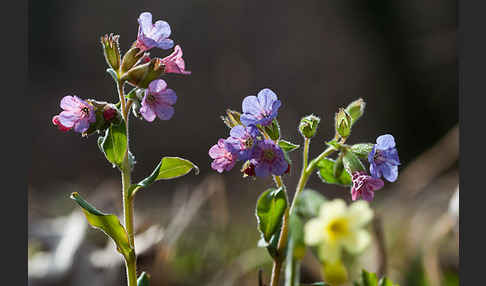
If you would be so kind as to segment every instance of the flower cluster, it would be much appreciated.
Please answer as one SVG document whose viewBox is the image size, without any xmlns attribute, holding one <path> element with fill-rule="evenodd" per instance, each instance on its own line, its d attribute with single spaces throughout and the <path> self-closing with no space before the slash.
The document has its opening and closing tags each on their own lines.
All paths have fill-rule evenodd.
<svg viewBox="0 0 486 286">
<path fill-rule="evenodd" d="M 385 185 L 381 177 L 383 177 L 390 182 L 396 181 L 398 174 L 398 165 L 400 165 L 398 154 L 396 147 L 395 141 L 393 136 L 388 133 L 377 138 L 376 142 L 373 146 L 371 151 L 368 155 L 368 161 L 370 164 L 370 170 L 371 176 L 363 171 L 354 171 L 352 174 L 352 186 L 351 190 L 352 200 L 356 200 L 360 198 L 369 201 L 373 200 L 374 195 L 374 191 L 380 189 Z"/>
<path fill-rule="evenodd" d="M 167 88 L 167 83 L 158 77 L 164 74 L 170 73 L 187 75 L 192 73 L 186 70 L 181 47 L 177 45 L 174 47 L 174 41 L 169 38 L 171 31 L 169 24 L 161 19 L 152 24 L 152 14 L 148 12 L 140 13 L 138 20 L 139 25 L 137 39 L 121 60 L 118 40 L 120 36 L 111 34 L 100 37 L 106 61 L 110 68 L 109 72 L 119 84 L 128 83 L 134 87 L 131 98 L 127 96 L 126 100 L 133 104 L 134 114 L 150 122 L 154 121 L 156 117 L 162 120 L 170 120 L 175 111 L 173 106 L 178 99 L 174 90 Z M 63 132 L 71 130 L 86 135 L 94 131 L 104 130 L 110 122 L 120 114 L 119 103 L 115 106 L 111 104 L 100 107 L 94 104 L 95 100 L 84 100 L 76 96 L 66 96 L 61 100 L 60 107 L 64 110 L 59 114 L 54 116 L 51 121 Z M 165 50 L 173 48 L 175 50 L 165 58 L 151 58 L 148 51 L 154 48 L 159 48 Z"/>
<path fill-rule="evenodd" d="M 209 151 L 209 156 L 214 160 L 211 165 L 213 169 L 219 172 L 228 171 L 232 169 L 237 161 L 241 161 L 245 162 L 243 172 L 247 175 L 252 176 L 265 177 L 271 175 L 275 175 L 279 176 L 289 171 L 290 166 L 285 156 L 284 152 L 277 143 L 268 136 L 265 131 L 265 127 L 269 126 L 277 116 L 281 103 L 276 94 L 271 90 L 266 88 L 260 91 L 257 96 L 248 96 L 243 100 L 242 107 L 242 113 L 239 117 L 239 121 L 231 128 L 229 137 L 225 139 L 219 139 L 217 144 L 211 147 Z"/>
</svg>

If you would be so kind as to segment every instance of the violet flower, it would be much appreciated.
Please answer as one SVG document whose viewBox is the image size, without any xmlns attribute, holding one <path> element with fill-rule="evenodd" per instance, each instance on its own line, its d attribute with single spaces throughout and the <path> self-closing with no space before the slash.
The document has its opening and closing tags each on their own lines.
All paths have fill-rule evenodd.
<svg viewBox="0 0 486 286">
<path fill-rule="evenodd" d="M 234 166 L 237 160 L 237 153 L 228 142 L 224 139 L 219 139 L 217 144 L 213 145 L 209 150 L 208 154 L 214 160 L 211 165 L 212 168 L 220 173 L 224 171 L 230 171 Z"/>
<path fill-rule="evenodd" d="M 253 153 L 250 163 L 255 165 L 255 172 L 256 176 L 263 177 L 269 176 L 271 174 L 279 176 L 284 174 L 289 168 L 289 165 L 285 158 L 283 150 L 271 140 L 267 140 L 258 141 Z"/>
<path fill-rule="evenodd" d="M 65 131 L 72 129 L 76 132 L 83 133 L 87 131 L 91 123 L 96 122 L 96 117 L 94 109 L 92 105 L 76 96 L 66 96 L 61 99 L 60 106 L 63 110 L 58 116 L 54 116 L 52 120 L 55 125 L 57 125 L 60 130 Z"/>
<path fill-rule="evenodd" d="M 245 97 L 243 101 L 242 106 L 243 113 L 240 118 L 241 121 L 245 126 L 261 124 L 261 125 L 265 126 L 269 125 L 278 114 L 278 110 L 281 105 L 280 99 L 278 101 L 277 95 L 270 89 L 267 88 L 260 91 L 257 96 L 249 96 Z"/>
<path fill-rule="evenodd" d="M 167 38 L 171 35 L 171 30 L 169 25 L 166 21 L 159 20 L 152 24 L 152 14 L 149 12 L 141 13 L 138 19 L 139 27 L 136 45 L 142 51 L 146 51 L 156 47 L 166 50 L 172 48 L 174 44 L 173 40 Z"/>
<path fill-rule="evenodd" d="M 165 81 L 161 79 L 158 79 L 151 82 L 145 92 L 145 94 L 142 100 L 140 111 L 144 119 L 150 122 L 154 121 L 155 117 L 157 117 L 162 120 L 169 120 L 173 115 L 175 111 L 172 105 L 176 103 L 177 97 L 174 90 L 170 89 L 167 89 L 167 85 Z"/>
<path fill-rule="evenodd" d="M 261 135 L 257 127 L 253 125 L 246 127 L 241 125 L 237 125 L 231 129 L 230 133 L 230 137 L 226 140 L 238 153 L 238 159 L 244 161 L 251 159 L 252 154 L 255 147 L 258 139 L 257 137 Z"/>
<path fill-rule="evenodd" d="M 395 148 L 396 144 L 393 136 L 388 134 L 377 137 L 376 143 L 368 156 L 368 160 L 370 164 L 370 172 L 373 177 L 379 178 L 383 175 L 384 178 L 390 182 L 396 181 L 398 174 L 398 165 L 400 165 L 397 149 Z"/>
<path fill-rule="evenodd" d="M 384 183 L 381 179 L 370 176 L 365 172 L 361 171 L 357 171 L 352 174 L 352 184 L 351 193 L 353 202 L 361 197 L 367 201 L 372 201 L 374 196 L 374 191 L 379 189 L 383 187 Z"/>
<path fill-rule="evenodd" d="M 165 67 L 165 73 L 169 73 L 184 74 L 186 75 L 191 74 L 191 71 L 186 71 L 185 68 L 185 63 L 182 57 L 183 53 L 181 47 L 177 44 L 174 49 L 174 52 L 168 56 L 162 59 L 161 60 Z"/>
</svg>

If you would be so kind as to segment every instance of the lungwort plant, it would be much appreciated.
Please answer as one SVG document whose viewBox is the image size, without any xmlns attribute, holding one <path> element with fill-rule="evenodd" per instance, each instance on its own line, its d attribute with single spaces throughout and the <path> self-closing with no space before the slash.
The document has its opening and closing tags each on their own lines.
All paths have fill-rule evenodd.
<svg viewBox="0 0 486 286">
<path fill-rule="evenodd" d="M 314 115 L 308 115 L 301 119 L 298 129 L 303 138 L 303 147 L 283 138 L 277 116 L 282 103 L 271 89 L 263 89 L 255 96 L 248 96 L 243 99 L 241 112 L 228 109 L 222 119 L 229 129 L 229 137 L 219 139 L 216 144 L 209 149 L 209 155 L 213 160 L 211 167 L 218 172 L 229 171 L 241 160 L 241 172 L 243 177 L 264 178 L 272 176 L 275 186 L 264 191 L 257 200 L 256 209 L 256 217 L 261 238 L 257 245 L 266 247 L 273 261 L 270 286 L 278 286 L 281 271 L 285 264 L 285 286 L 300 286 L 300 264 L 306 250 L 309 247 L 322 264 L 322 272 L 327 282 L 318 282 L 311 285 L 339 285 L 349 280 L 344 257 L 356 257 L 370 244 L 371 237 L 366 227 L 373 217 L 373 212 L 369 205 L 373 199 L 376 191 L 384 186 L 383 178 L 391 183 L 397 180 L 399 160 L 394 137 L 388 134 L 379 136 L 375 143 L 346 144 L 354 126 L 364 113 L 365 102 L 360 98 L 335 113 L 335 136 L 323 144 L 326 148 L 316 157 L 309 160 L 309 150 L 311 141 L 316 135 L 321 119 Z M 316 173 L 325 184 L 335 184 L 349 189 L 352 202 L 349 206 L 341 199 L 329 200 L 318 192 L 305 188 L 310 176 Z M 303 162 L 298 183 L 292 200 L 289 199 L 288 188 L 284 181 L 285 175 L 294 169 L 287 153 L 302 150 Z M 391 285 L 385 281 L 378 285 Z M 363 162 L 370 164 L 367 169 Z"/>
<path fill-rule="evenodd" d="M 136 183 L 132 182 L 131 174 L 135 163 L 135 158 L 128 145 L 134 139 L 129 137 L 129 119 L 131 115 L 152 123 L 156 117 L 162 120 L 169 120 L 173 115 L 177 96 L 174 90 L 170 89 L 161 77 L 170 73 L 187 75 L 191 73 L 185 70 L 185 63 L 182 57 L 182 49 L 169 38 L 171 31 L 169 24 L 160 20 L 153 23 L 151 13 L 145 12 L 140 15 L 137 39 L 123 56 L 120 52 L 118 35 L 109 34 L 101 37 L 101 44 L 108 67 L 107 71 L 115 81 L 118 98 L 116 103 L 103 102 L 92 99 L 85 100 L 73 95 L 63 97 L 59 105 L 63 110 L 60 114 L 53 117 L 52 121 L 63 133 L 72 130 L 79 133 L 84 137 L 98 134 L 97 145 L 110 164 L 121 172 L 124 224 L 115 215 L 103 213 L 86 201 L 77 193 L 72 193 L 71 197 L 82 209 L 90 225 L 101 230 L 114 242 L 117 250 L 125 260 L 128 286 L 148 285 L 149 275 L 143 271 L 139 277 L 137 285 L 136 253 L 134 239 L 134 197 L 140 190 L 148 187 L 156 181 L 173 179 L 186 175 L 193 169 L 198 174 L 198 167 L 188 160 L 177 157 L 163 157 L 150 175 Z M 173 48 L 173 52 L 164 58 L 150 57 L 149 51 L 155 48 L 169 50 Z M 128 93 L 124 91 L 130 86 Z"/>
</svg>

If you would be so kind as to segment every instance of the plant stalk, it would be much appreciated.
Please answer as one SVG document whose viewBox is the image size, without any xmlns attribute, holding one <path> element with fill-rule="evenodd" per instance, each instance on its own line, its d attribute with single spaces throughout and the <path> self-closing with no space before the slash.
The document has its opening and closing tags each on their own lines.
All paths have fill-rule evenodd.
<svg viewBox="0 0 486 286">
<path fill-rule="evenodd" d="M 118 81 L 117 86 L 120 100 L 123 119 L 125 121 L 127 144 L 123 162 L 121 168 L 123 206 L 125 227 L 128 236 L 129 242 L 133 250 L 129 257 L 125 257 L 125 261 L 127 276 L 128 286 L 137 286 L 136 261 L 136 256 L 134 240 L 134 224 L 133 201 L 133 197 L 130 197 L 128 191 L 131 185 L 131 168 L 128 155 L 129 149 L 129 112 L 130 104 L 127 107 L 123 87 L 124 82 Z"/>
</svg>

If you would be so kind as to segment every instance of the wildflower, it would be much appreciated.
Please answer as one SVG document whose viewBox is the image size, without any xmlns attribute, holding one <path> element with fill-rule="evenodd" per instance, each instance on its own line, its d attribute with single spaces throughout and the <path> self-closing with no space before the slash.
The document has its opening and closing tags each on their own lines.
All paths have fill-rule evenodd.
<svg viewBox="0 0 486 286">
<path fill-rule="evenodd" d="M 177 97 L 174 90 L 170 89 L 167 89 L 167 85 L 165 81 L 161 79 L 158 79 L 151 82 L 148 87 L 142 100 L 140 112 L 146 121 L 153 122 L 156 116 L 162 120 L 169 120 L 173 115 L 175 111 L 172 105 L 176 103 Z"/>
<path fill-rule="evenodd" d="M 166 50 L 172 48 L 174 44 L 173 40 L 167 38 L 171 35 L 171 30 L 169 25 L 166 21 L 159 20 L 152 24 L 152 14 L 149 12 L 141 13 L 138 19 L 139 25 L 137 40 L 135 45 L 142 51 L 146 51 L 156 47 Z"/>
<path fill-rule="evenodd" d="M 396 181 L 398 174 L 398 165 L 400 165 L 398 154 L 396 147 L 395 141 L 393 135 L 388 134 L 377 137 L 376 143 L 368 156 L 368 160 L 370 163 L 370 172 L 373 177 L 379 178 L 383 175 L 384 178 L 390 182 Z"/>
<path fill-rule="evenodd" d="M 272 141 L 267 139 L 257 142 L 254 150 L 250 162 L 255 165 L 255 172 L 256 176 L 263 177 L 269 176 L 271 174 L 279 176 L 284 174 L 289 168 L 289 165 L 285 158 L 284 153 L 281 148 Z"/>
<path fill-rule="evenodd" d="M 361 197 L 367 201 L 372 201 L 374 196 L 374 191 L 379 189 L 383 187 L 384 183 L 381 179 L 370 176 L 366 173 L 361 171 L 357 171 L 352 174 L 352 184 L 351 193 L 353 202 Z"/>
<path fill-rule="evenodd" d="M 237 160 L 237 153 L 225 139 L 219 139 L 217 144 L 212 146 L 209 151 L 209 156 L 214 160 L 211 165 L 212 168 L 220 173 L 224 170 L 229 171 L 233 168 Z"/>
<path fill-rule="evenodd" d="M 111 107 L 108 105 L 106 105 L 103 110 L 103 116 L 104 120 L 108 122 L 114 118 L 115 118 L 117 114 L 117 110 L 115 108 Z"/>
<path fill-rule="evenodd" d="M 244 161 L 248 160 L 251 158 L 253 150 L 260 135 L 258 128 L 253 125 L 246 127 L 240 125 L 236 125 L 238 126 L 233 127 L 230 132 L 230 136 L 227 140 L 229 144 L 231 144 L 234 149 L 238 151 L 238 159 Z"/>
<path fill-rule="evenodd" d="M 243 100 L 242 107 L 243 113 L 240 118 L 241 121 L 245 126 L 261 124 L 261 125 L 265 126 L 269 125 L 278 114 L 278 110 L 281 105 L 281 101 L 278 99 L 276 94 L 270 89 L 267 88 L 260 91 L 257 96 L 248 96 Z"/>
<path fill-rule="evenodd" d="M 318 217 L 309 220 L 304 227 L 304 240 L 307 245 L 314 246 L 318 246 L 318 252 L 320 259 L 327 263 L 334 263 L 341 260 L 341 254 L 343 248 L 350 253 L 355 254 L 362 252 L 367 247 L 370 242 L 370 235 L 363 227 L 373 218 L 373 213 L 367 201 L 359 201 L 347 206 L 343 199 L 335 199 L 331 201 L 325 202 L 321 205 Z"/>
<path fill-rule="evenodd" d="M 182 57 L 183 53 L 181 47 L 177 44 L 174 49 L 174 52 L 168 56 L 162 59 L 161 60 L 165 67 L 165 73 L 170 73 L 183 74 L 187 75 L 192 73 L 191 72 L 185 70 L 185 63 Z"/>
<path fill-rule="evenodd" d="M 63 110 L 58 116 L 54 116 L 52 120 L 54 124 L 58 126 L 61 131 L 66 131 L 72 129 L 76 132 L 83 133 L 87 131 L 91 123 L 96 122 L 96 116 L 92 105 L 76 96 L 66 96 L 61 99 L 60 106 Z"/>
</svg>

